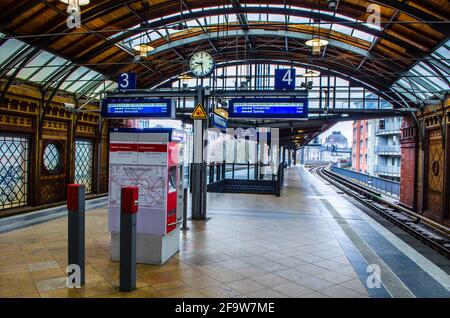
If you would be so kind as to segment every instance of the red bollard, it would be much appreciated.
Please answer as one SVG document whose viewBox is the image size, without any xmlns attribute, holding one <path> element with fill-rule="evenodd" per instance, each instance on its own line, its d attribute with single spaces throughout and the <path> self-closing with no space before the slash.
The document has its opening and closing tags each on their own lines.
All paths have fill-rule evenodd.
<svg viewBox="0 0 450 318">
<path fill-rule="evenodd" d="M 68 266 L 78 265 L 80 270 L 80 281 L 83 285 L 85 281 L 85 190 L 83 185 L 75 184 L 69 184 L 67 187 L 67 194 L 68 226 Z M 68 272 L 69 278 L 74 273 Z"/>
<path fill-rule="evenodd" d="M 133 291 L 136 287 L 136 220 L 138 209 L 138 187 L 129 186 L 121 189 L 121 206 L 120 229 L 120 290 L 125 291 Z"/>
</svg>

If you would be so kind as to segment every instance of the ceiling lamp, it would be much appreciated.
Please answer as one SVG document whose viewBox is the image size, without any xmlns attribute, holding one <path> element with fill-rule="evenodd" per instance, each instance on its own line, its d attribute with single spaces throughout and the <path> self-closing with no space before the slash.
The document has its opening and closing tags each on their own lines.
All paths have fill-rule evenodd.
<svg viewBox="0 0 450 318">
<path fill-rule="evenodd" d="M 147 44 L 145 44 L 141 43 L 143 44 L 139 44 L 133 47 L 134 50 L 139 52 L 141 57 L 147 57 L 149 52 L 154 50 L 155 48 Z"/>
<path fill-rule="evenodd" d="M 328 5 L 329 9 L 335 11 L 337 8 L 339 1 L 340 0 L 327 0 Z"/>
<path fill-rule="evenodd" d="M 178 79 L 183 80 L 188 80 L 192 78 L 192 77 L 187 74 L 183 74 L 179 76 L 178 75 Z"/>
<path fill-rule="evenodd" d="M 303 74 L 301 75 L 304 77 L 316 77 L 320 76 L 320 72 L 312 70 L 309 70 L 307 71 Z"/>
<path fill-rule="evenodd" d="M 90 0 L 59 0 L 62 2 L 69 5 L 75 5 L 82 6 L 86 5 L 90 3 Z"/>
<path fill-rule="evenodd" d="M 312 49 L 312 53 L 316 55 L 319 55 L 322 46 L 326 46 L 328 43 L 328 41 L 319 37 L 315 37 L 317 38 L 314 38 L 305 42 L 306 45 L 311 47 Z"/>
</svg>

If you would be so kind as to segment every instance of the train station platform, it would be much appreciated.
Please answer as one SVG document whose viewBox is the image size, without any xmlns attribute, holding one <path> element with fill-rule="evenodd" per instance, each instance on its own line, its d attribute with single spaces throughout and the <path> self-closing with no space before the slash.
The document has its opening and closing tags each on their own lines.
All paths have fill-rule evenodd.
<svg viewBox="0 0 450 318">
<path fill-rule="evenodd" d="M 450 297 L 450 261 L 386 221 L 368 214 L 324 181 L 300 165 L 286 169 L 284 190 L 281 196 L 208 193 L 208 219 L 204 221 L 188 221 L 189 230 L 181 233 L 181 251 L 163 266 L 137 265 L 137 290 L 127 293 L 119 292 L 119 263 L 110 261 L 110 234 L 107 227 L 107 210 L 101 199 L 87 208 L 86 219 L 86 284 L 80 289 L 66 288 L 67 244 L 67 222 L 66 213 L 57 208 L 0 220 L 0 297 L 259 297 L 277 298 L 288 297 L 345 297 L 349 298 L 386 297 L 404 298 L 425 297 Z"/>
</svg>

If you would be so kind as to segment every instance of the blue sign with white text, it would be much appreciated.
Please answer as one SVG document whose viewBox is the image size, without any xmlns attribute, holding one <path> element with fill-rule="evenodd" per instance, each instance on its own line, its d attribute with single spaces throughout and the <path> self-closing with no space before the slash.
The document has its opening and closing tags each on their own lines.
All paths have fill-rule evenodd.
<svg viewBox="0 0 450 318">
<path fill-rule="evenodd" d="M 147 118 L 151 117 L 162 118 L 173 118 L 173 110 L 172 101 L 169 99 L 135 98 L 119 97 L 121 98 L 107 98 L 102 101 L 102 115 L 106 118 Z"/>
<path fill-rule="evenodd" d="M 119 91 L 123 90 L 127 90 L 136 89 L 137 83 L 137 77 L 136 73 L 130 72 L 128 73 L 121 73 L 118 77 L 118 89 Z"/>
<path fill-rule="evenodd" d="M 229 102 L 229 118 L 257 118 L 262 119 L 266 118 L 273 119 L 283 118 L 296 119 L 308 118 L 308 98 L 244 98 L 240 99 L 231 99 Z"/>
<path fill-rule="evenodd" d="M 284 89 L 288 90 L 292 90 L 295 89 L 295 69 L 275 69 L 275 89 L 278 90 Z"/>
<path fill-rule="evenodd" d="M 222 130 L 226 130 L 228 126 L 228 124 L 227 119 L 215 113 L 213 113 L 211 117 L 212 117 L 212 126 L 213 126 Z"/>
</svg>

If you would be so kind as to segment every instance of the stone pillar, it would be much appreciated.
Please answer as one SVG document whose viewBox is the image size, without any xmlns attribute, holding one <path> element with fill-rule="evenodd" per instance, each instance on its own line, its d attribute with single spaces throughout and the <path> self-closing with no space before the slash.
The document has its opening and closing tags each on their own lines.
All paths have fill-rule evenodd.
<svg viewBox="0 0 450 318">
<path fill-rule="evenodd" d="M 411 116 L 405 116 L 402 121 L 400 142 L 401 148 L 401 163 L 400 196 L 400 203 L 405 206 L 411 209 L 416 209 L 415 194 L 416 175 L 417 171 L 416 167 L 417 157 L 417 128 Z"/>
</svg>

